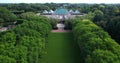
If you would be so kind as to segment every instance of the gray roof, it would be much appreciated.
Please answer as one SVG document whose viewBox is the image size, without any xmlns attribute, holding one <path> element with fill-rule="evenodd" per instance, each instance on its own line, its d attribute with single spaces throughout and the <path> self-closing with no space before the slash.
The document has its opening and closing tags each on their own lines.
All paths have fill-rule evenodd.
<svg viewBox="0 0 120 63">
<path fill-rule="evenodd" d="M 50 13 L 46 10 L 44 10 L 43 13 Z"/>
<path fill-rule="evenodd" d="M 74 13 L 80 13 L 77 9 Z"/>
</svg>

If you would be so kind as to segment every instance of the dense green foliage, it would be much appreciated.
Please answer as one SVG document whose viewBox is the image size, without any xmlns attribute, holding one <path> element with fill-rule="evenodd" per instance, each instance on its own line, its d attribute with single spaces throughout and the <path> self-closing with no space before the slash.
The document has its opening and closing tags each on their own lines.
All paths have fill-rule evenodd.
<svg viewBox="0 0 120 63">
<path fill-rule="evenodd" d="M 103 29 L 102 29 L 96 25 L 92 22 L 88 20 L 78 20 L 76 25 L 75 23 L 73 30 L 75 40 L 75 42 L 76 40 L 79 45 L 81 51 L 80 55 L 81 53 L 82 58 L 84 63 L 118 63 L 120 62 L 119 58 L 120 60 L 120 52 L 119 54 L 120 50 L 120 45 L 117 43 L 112 39 L 111 38 L 108 34 L 107 32 L 103 31 Z"/>
<path fill-rule="evenodd" d="M 86 15 L 82 16 L 77 16 L 77 18 L 81 19 L 79 20 L 88 19 L 92 21 L 96 24 L 101 27 L 110 34 L 113 39 L 115 39 L 120 45 L 120 41 L 119 37 L 120 39 L 119 32 L 120 31 L 119 26 L 120 26 L 119 22 L 120 18 L 119 20 L 120 14 L 120 4 L 79 4 L 74 8 L 78 7 L 80 7 L 76 9 L 80 9 L 81 13 L 82 12 L 88 13 Z M 71 25 L 71 21 L 69 21 L 72 19 L 70 19 L 68 20 L 67 20 L 65 24 L 66 24 L 67 27 L 65 27 L 71 29 L 72 28 Z M 81 6 L 78 5 L 83 5 Z"/>
<path fill-rule="evenodd" d="M 17 17 L 8 10 L 6 8 L 0 7 L 0 22 L 11 22 L 15 21 Z"/>
<path fill-rule="evenodd" d="M 31 18 L 28 20 L 29 17 L 23 19 L 25 19 L 22 24 L 18 24 L 14 29 L 4 32 L 1 32 L 0 35 L 1 39 L 0 37 L 0 62 L 3 63 L 37 63 L 41 61 L 39 60 L 43 57 L 41 56 L 47 52 L 45 52 L 46 44 L 46 40 L 47 42 L 46 38 L 47 38 L 49 33 L 51 29 L 51 27 L 49 23 L 47 18 L 40 16 L 42 17 L 35 17 L 31 19 Z"/>
<path fill-rule="evenodd" d="M 12 13 L 7 9 L 3 7 L 0 7 L 0 26 L 6 26 L 10 24 L 12 24 L 10 23 L 16 21 L 17 18 L 16 15 L 15 15 Z"/>
<path fill-rule="evenodd" d="M 82 16 L 77 16 L 77 19 L 71 19 L 65 20 L 66 29 L 72 29 L 73 27 L 73 31 L 75 36 L 75 40 L 79 45 L 81 52 L 82 53 L 80 53 L 82 57 L 83 63 L 120 63 L 120 56 L 119 51 L 120 53 L 120 47 L 111 37 L 113 38 L 120 44 L 120 20 L 120 4 L 70 4 L 66 3 L 60 4 L 62 3 L 57 4 L 53 3 L 37 4 L 28 4 L 22 3 L 18 4 L 0 4 L 0 27 L 1 25 L 5 26 L 11 24 L 8 22 L 13 22 L 15 21 L 17 17 L 13 14 L 11 12 L 15 13 L 16 15 L 16 12 L 20 14 L 16 16 L 20 17 L 18 21 L 17 19 L 16 28 L 9 31 L 3 32 L 0 33 L 0 63 L 38 63 L 38 62 L 42 57 L 43 54 L 47 52 L 43 51 L 45 50 L 45 48 L 47 40 L 46 40 L 51 29 L 50 23 L 51 24 L 53 29 L 56 29 L 56 24 L 58 20 L 54 19 L 48 19 L 45 17 L 41 16 L 37 16 L 34 12 L 42 12 L 45 10 L 50 10 L 50 9 L 54 10 L 59 7 L 62 6 L 63 6 L 69 10 L 71 9 L 75 11 L 76 10 L 78 10 L 84 13 L 88 13 L 86 15 Z M 95 24 L 94 24 L 91 22 L 83 19 L 88 19 L 94 22 Z M 5 25 L 1 24 L 1 22 L 5 22 Z M 96 26 L 95 23 L 96 24 L 100 26 L 101 27 Z M 26 12 L 27 13 L 22 13 L 22 12 Z M 103 29 L 99 28 L 102 27 Z M 108 33 L 104 32 L 107 31 Z M 112 36 L 110 37 L 109 35 L 110 35 Z M 2 8 L 5 7 L 7 8 Z M 104 29 L 105 31 L 102 30 Z"/>
<path fill-rule="evenodd" d="M 49 18 L 49 21 L 52 27 L 52 29 L 57 29 L 57 26 L 56 26 L 59 20 L 57 19 Z"/>
<path fill-rule="evenodd" d="M 111 19 L 111 20 L 107 22 L 105 28 L 112 37 L 113 38 L 120 44 L 120 16 L 116 17 L 115 17 Z"/>
<path fill-rule="evenodd" d="M 109 5 L 105 4 L 97 4 L 90 7 L 93 9 L 88 11 L 93 13 L 93 15 L 92 16 L 90 15 L 88 16 L 94 17 L 92 19 L 93 22 L 101 27 L 110 34 L 113 39 L 115 39 L 120 45 L 120 42 L 119 37 L 120 39 L 119 33 L 120 29 L 119 28 L 120 24 L 119 24 L 120 10 L 120 5 L 118 4 L 107 4 Z"/>
<path fill-rule="evenodd" d="M 45 5 L 41 4 L 31 4 L 21 3 L 19 4 L 0 4 L 1 7 L 5 7 L 10 10 L 14 12 L 22 11 L 27 12 L 32 12 L 30 11 L 35 12 L 37 12 L 35 11 L 40 12 L 44 10 L 49 10 L 49 7 Z"/>
<path fill-rule="evenodd" d="M 107 26 L 111 26 L 107 23 L 112 20 L 116 17 L 120 17 L 120 4 L 77 4 L 61 3 L 56 3 L 58 4 L 54 3 L 46 3 L 42 4 L 38 3 L 34 4 L 19 3 L 20 4 L 0 4 L 0 7 L 5 7 L 11 11 L 12 12 L 16 14 L 16 13 L 21 14 L 23 12 L 37 12 L 35 13 L 40 12 L 42 13 L 44 10 L 49 10 L 51 9 L 55 11 L 58 7 L 63 6 L 69 10 L 71 10 L 71 9 L 75 11 L 75 10 L 79 10 L 81 13 L 85 13 L 88 15 L 81 17 L 79 18 L 81 19 L 85 19 L 83 18 L 88 19 L 89 19 L 93 21 L 93 22 L 101 27 L 109 33 L 112 37 L 113 38 L 119 43 L 120 43 L 119 37 L 120 39 L 120 37 L 118 33 L 111 33 L 111 32 Z M 71 24 L 70 27 L 68 24 L 70 24 L 68 21 L 66 24 L 67 26 L 66 25 L 66 29 L 71 29 Z M 52 23 L 52 27 L 56 29 L 56 26 L 53 26 L 55 22 L 53 20 Z M 116 29 L 116 31 L 119 31 L 119 29 L 115 28 L 111 28 L 112 30 Z M 0 18 L 0 22 L 4 21 L 3 18 Z M 2 25 L 1 23 L 0 26 Z M 7 17 L 6 19 L 8 19 Z"/>
</svg>

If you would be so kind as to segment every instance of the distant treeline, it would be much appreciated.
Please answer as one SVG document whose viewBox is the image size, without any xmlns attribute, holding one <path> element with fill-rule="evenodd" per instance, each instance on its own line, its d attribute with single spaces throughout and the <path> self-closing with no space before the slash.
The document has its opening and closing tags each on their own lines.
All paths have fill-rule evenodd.
<svg viewBox="0 0 120 63">
<path fill-rule="evenodd" d="M 120 33 L 119 30 L 120 32 L 120 4 L 76 4 L 76 7 L 74 8 L 78 7 L 78 9 L 82 12 L 88 14 L 84 16 L 77 16 L 80 20 L 87 19 L 91 20 L 92 21 L 96 24 L 101 27 L 106 31 L 110 34 L 108 35 L 112 35 L 110 36 L 114 39 L 120 44 L 120 38 L 119 40 L 120 36 L 119 37 Z M 72 20 L 67 20 L 66 22 L 67 28 L 70 28 L 70 30 L 72 26 L 71 21 Z"/>
<path fill-rule="evenodd" d="M 112 11 L 112 9 L 116 8 L 116 7 L 120 9 L 120 4 L 77 4 L 63 3 L 43 3 L 45 4 L 37 3 L 36 4 L 34 3 L 29 4 L 25 3 L 21 3 L 17 4 L 0 4 L 1 7 L 5 7 L 11 11 L 19 11 L 32 12 L 30 11 L 35 12 L 41 12 L 45 10 L 51 10 L 49 9 L 55 10 L 59 7 L 63 6 L 64 7 L 70 10 L 70 9 L 74 10 L 78 10 L 82 12 L 87 13 L 91 11 L 95 11 L 94 10 L 99 8 L 99 9 L 103 10 L 106 9 L 111 9 Z M 109 13 L 110 10 L 108 11 Z"/>
<path fill-rule="evenodd" d="M 51 10 L 56 10 L 58 7 L 63 6 L 68 9 L 70 10 L 70 9 L 74 10 L 76 9 L 83 13 L 86 13 L 87 15 L 88 16 L 84 16 L 81 18 L 80 16 L 80 19 L 83 19 L 83 17 L 86 19 L 90 19 L 92 21 L 96 24 L 103 28 L 106 31 L 110 34 L 113 39 L 115 39 L 119 44 L 120 42 L 120 38 L 119 40 L 120 36 L 119 37 L 120 33 L 120 20 L 119 22 L 120 18 L 120 4 L 76 4 L 62 3 L 56 4 L 58 3 L 51 3 L 39 4 L 41 3 L 33 4 L 34 3 L 28 4 L 24 3 L 21 3 L 17 4 L 0 4 L 0 16 L 0 22 L 8 22 L 15 21 L 17 17 L 18 19 L 20 17 L 20 13 L 21 14 L 25 12 L 43 12 L 44 10 L 48 10 L 53 9 Z M 56 22 L 52 20 L 52 27 L 56 29 Z M 68 24 L 66 28 L 72 28 L 68 26 L 72 24 L 68 23 L 66 24 Z M 16 14 L 17 16 L 18 17 L 14 16 L 16 15 L 9 13 L 12 12 Z M 5 26 L 7 25 L 0 24 L 0 26 Z M 6 7 L 9 10 L 8 12 L 6 9 L 5 9 Z M 5 7 L 5 8 L 2 8 L 1 7 Z M 19 15 L 17 15 L 18 13 Z"/>
</svg>

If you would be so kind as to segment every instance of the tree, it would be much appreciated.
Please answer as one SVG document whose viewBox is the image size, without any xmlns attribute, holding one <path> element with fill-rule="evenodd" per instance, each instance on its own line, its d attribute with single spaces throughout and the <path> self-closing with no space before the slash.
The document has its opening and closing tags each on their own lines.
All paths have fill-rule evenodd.
<svg viewBox="0 0 120 63">
<path fill-rule="evenodd" d="M 116 40 L 120 45 L 120 38 L 119 40 L 120 36 L 119 37 L 120 33 L 119 30 L 120 32 L 120 20 L 119 22 L 120 18 L 119 16 L 117 17 L 111 18 L 111 22 L 110 20 L 106 25 L 106 29 L 108 32 L 112 37 L 112 38 L 116 39 Z"/>
<path fill-rule="evenodd" d="M 49 21 L 53 29 L 56 29 L 57 28 L 56 24 L 57 26 L 58 20 L 57 19 L 49 18 Z"/>
<path fill-rule="evenodd" d="M 25 12 L 27 13 L 22 13 L 20 16 L 20 18 L 28 20 L 33 20 L 38 17 L 34 12 Z"/>
<path fill-rule="evenodd" d="M 0 22 L 14 22 L 16 19 L 17 18 L 16 15 L 13 14 L 8 10 L 6 8 L 0 7 L 0 18 L 3 20 Z"/>
<path fill-rule="evenodd" d="M 93 53 L 92 54 L 87 56 L 87 58 L 86 62 L 89 63 L 119 63 L 119 61 L 117 60 L 119 60 L 117 56 L 110 51 L 104 50 L 98 50 L 100 49 L 93 51 Z"/>
<path fill-rule="evenodd" d="M 98 10 L 95 10 L 94 12 L 95 16 L 93 20 L 95 22 L 101 21 L 102 20 L 104 15 L 102 11 Z"/>
<path fill-rule="evenodd" d="M 13 58 L 11 58 L 7 56 L 0 55 L 0 63 L 16 63 L 15 59 Z"/>
<path fill-rule="evenodd" d="M 77 42 L 81 51 L 81 54 L 80 52 L 82 59 L 83 57 L 83 61 L 81 62 L 88 63 L 100 63 L 98 62 L 103 63 L 108 63 L 110 62 L 115 63 L 113 62 L 118 63 L 120 62 L 119 58 L 120 60 L 120 55 L 119 51 L 120 53 L 119 47 L 120 49 L 120 45 L 113 40 L 108 34 L 107 32 L 103 31 L 103 29 L 94 24 L 92 21 L 86 20 L 78 20 L 77 23 L 73 23 L 76 25 L 73 27 L 73 32 L 75 41 Z"/>
<path fill-rule="evenodd" d="M 37 16 L 33 13 L 29 14 L 31 15 L 27 14 L 24 14 L 23 20 L 20 20 L 22 21 L 17 24 L 15 28 L 8 31 L 2 32 L 0 34 L 0 55 L 4 56 L 2 57 L 4 58 L 0 57 L 0 59 L 1 63 L 10 63 L 8 62 L 13 63 L 38 63 L 42 57 L 44 53 L 45 55 L 46 51 L 45 53 L 46 44 L 48 35 L 49 34 L 51 30 L 51 26 L 47 18 L 46 17 L 38 16 Z M 31 17 L 34 15 L 34 16 L 32 19 Z M 5 61 L 6 60 L 8 61 Z"/>
</svg>

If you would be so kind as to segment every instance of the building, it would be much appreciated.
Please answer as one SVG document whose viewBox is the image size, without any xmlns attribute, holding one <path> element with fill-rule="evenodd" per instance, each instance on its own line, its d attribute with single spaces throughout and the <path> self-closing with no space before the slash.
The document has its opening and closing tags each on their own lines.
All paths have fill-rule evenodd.
<svg viewBox="0 0 120 63">
<path fill-rule="evenodd" d="M 61 20 L 72 18 L 74 18 L 76 16 L 80 16 L 84 15 L 84 14 L 77 10 L 73 11 L 72 9 L 68 11 L 68 10 L 62 7 L 59 8 L 55 10 L 56 11 L 50 10 L 51 11 L 44 10 L 42 14 L 44 16 L 48 17 L 49 18 L 53 18 Z"/>
<path fill-rule="evenodd" d="M 60 30 L 64 30 L 65 26 L 64 21 L 65 23 L 65 19 L 69 19 L 74 18 L 77 16 L 82 16 L 86 14 L 82 13 L 78 10 L 73 11 L 72 9 L 70 10 L 65 9 L 64 7 L 61 7 L 55 10 L 56 11 L 50 10 L 45 10 L 41 13 L 36 14 L 38 15 L 42 15 L 47 17 L 50 18 L 58 19 L 58 23 L 56 25 L 59 31 Z"/>
</svg>

